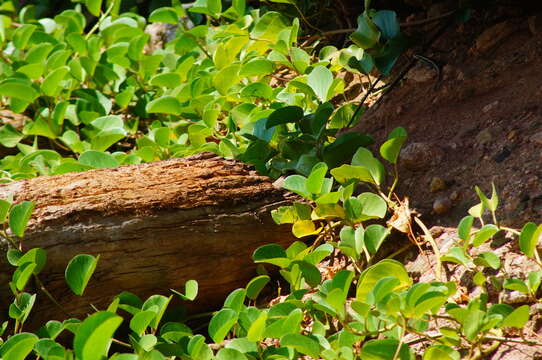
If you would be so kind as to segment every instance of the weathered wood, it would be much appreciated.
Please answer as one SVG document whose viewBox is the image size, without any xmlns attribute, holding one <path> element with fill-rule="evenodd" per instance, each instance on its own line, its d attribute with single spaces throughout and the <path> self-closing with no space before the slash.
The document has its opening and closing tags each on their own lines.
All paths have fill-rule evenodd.
<svg viewBox="0 0 542 360">
<path fill-rule="evenodd" d="M 152 163 L 38 178 L 0 185 L 0 198 L 12 193 L 16 202 L 27 200 L 35 201 L 36 207 L 23 241 L 25 249 L 40 247 L 48 252 L 48 264 L 40 277 L 47 288 L 63 305 L 66 312 L 73 316 L 79 316 L 93 311 L 89 303 L 103 309 L 120 291 L 130 291 L 144 298 L 152 294 L 168 294 L 170 288 L 180 290 L 186 280 L 196 279 L 201 287 L 197 303 L 198 310 L 211 308 L 220 304 L 231 290 L 245 285 L 254 274 L 251 254 L 258 246 L 268 243 L 288 244 L 292 239 L 289 227 L 277 227 L 269 216 L 271 209 L 292 201 L 288 194 L 273 187 L 269 179 L 258 175 L 247 165 L 210 154 L 203 154 L 186 158 Z M 81 253 L 100 255 L 98 267 L 82 298 L 72 294 L 64 281 L 64 270 L 71 257 Z M 39 320 L 58 319 L 66 317 L 38 290 L 37 311 L 32 311 Z M 7 285 L 13 270 L 2 257 L 0 264 L 0 295 L 4 307 L 9 293 Z"/>
</svg>

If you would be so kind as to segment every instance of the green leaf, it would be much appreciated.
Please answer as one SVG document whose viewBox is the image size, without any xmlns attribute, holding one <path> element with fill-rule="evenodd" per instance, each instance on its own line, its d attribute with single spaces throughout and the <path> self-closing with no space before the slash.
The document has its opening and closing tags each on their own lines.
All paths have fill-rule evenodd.
<svg viewBox="0 0 542 360">
<path fill-rule="evenodd" d="M 453 247 L 443 256 L 441 256 L 441 261 L 444 262 L 451 262 L 462 265 L 466 266 L 470 266 L 469 265 L 472 260 L 466 253 L 464 247 Z"/>
<path fill-rule="evenodd" d="M 239 75 L 245 77 L 260 76 L 264 76 L 272 73 L 274 69 L 274 64 L 272 61 L 265 59 L 255 59 L 248 62 L 242 66 Z"/>
<path fill-rule="evenodd" d="M 0 357 L 5 360 L 22 360 L 26 358 L 30 353 L 35 345 L 38 341 L 38 337 L 31 333 L 20 333 L 10 337 L 0 348 Z"/>
<path fill-rule="evenodd" d="M 37 28 L 37 25 L 27 24 L 23 24 L 14 31 L 12 36 L 13 44 L 16 48 L 20 50 L 24 50 L 28 43 L 31 36 Z"/>
<path fill-rule="evenodd" d="M 261 275 L 254 278 L 247 284 L 246 289 L 246 295 L 249 299 L 254 300 L 257 298 L 261 291 L 270 280 L 270 277 L 266 275 Z"/>
<path fill-rule="evenodd" d="M 519 329 L 523 328 L 529 319 L 529 313 L 530 309 L 528 305 L 522 305 L 516 309 L 505 318 L 502 324 L 503 327 L 514 327 Z"/>
<path fill-rule="evenodd" d="M 525 281 L 523 281 L 519 279 L 505 279 L 503 284 L 503 288 L 510 290 L 513 290 L 518 291 L 525 294 L 529 294 L 529 289 Z"/>
<path fill-rule="evenodd" d="M 0 199 L 0 223 L 4 223 L 6 220 L 9 213 L 9 211 L 12 205 L 12 202 L 9 200 Z"/>
<path fill-rule="evenodd" d="M 276 110 L 270 115 L 266 124 L 266 128 L 268 129 L 275 126 L 282 124 L 291 123 L 297 123 L 303 118 L 304 114 L 303 109 L 297 106 L 285 106 L 287 107 L 280 108 Z"/>
<path fill-rule="evenodd" d="M 382 163 L 377 159 L 373 155 L 367 148 L 360 147 L 353 156 L 352 161 L 352 166 L 360 166 L 364 167 L 369 170 L 370 173 L 373 180 L 372 183 L 379 185 L 384 181 L 385 175 L 385 169 Z"/>
<path fill-rule="evenodd" d="M 493 236 L 499 231 L 498 227 L 492 224 L 486 224 L 480 229 L 476 232 L 473 240 L 473 244 L 476 248 L 485 242 Z"/>
<path fill-rule="evenodd" d="M 101 11 L 102 0 L 85 0 L 85 4 L 89 12 L 93 15 L 99 18 Z"/>
<path fill-rule="evenodd" d="M 280 267 L 287 267 L 291 261 L 288 257 L 286 252 L 280 245 L 274 244 L 267 244 L 256 249 L 252 256 L 253 261 L 256 263 L 268 263 L 273 264 Z"/>
<path fill-rule="evenodd" d="M 327 172 L 328 168 L 326 164 L 321 162 L 313 166 L 312 170 L 309 176 L 306 180 L 306 188 L 308 192 L 318 195 L 322 193 L 324 184 L 325 176 Z"/>
<path fill-rule="evenodd" d="M 157 329 L 160 322 L 166 310 L 168 305 L 173 296 L 167 297 L 160 295 L 152 295 L 142 304 L 141 310 L 152 310 L 157 309 L 156 314 L 150 325 L 152 329 Z"/>
<path fill-rule="evenodd" d="M 35 205 L 32 201 L 24 201 L 16 205 L 11 208 L 9 216 L 9 224 L 10 228 L 14 235 L 19 237 L 23 237 L 29 220 Z"/>
<path fill-rule="evenodd" d="M 494 270 L 498 270 L 499 269 L 501 264 L 500 261 L 499 257 L 492 252 L 484 252 L 474 259 L 474 264 L 481 266 L 494 268 Z"/>
<path fill-rule="evenodd" d="M 329 91 L 333 82 L 333 75 L 330 70 L 324 66 L 320 65 L 315 67 L 307 77 L 307 83 L 312 89 L 322 103 L 330 100 Z"/>
<path fill-rule="evenodd" d="M 23 136 L 20 132 L 15 129 L 12 125 L 8 124 L 7 124 L 0 128 L 0 143 L 1 145 L 9 148 L 13 148 L 14 147 L 22 140 Z"/>
<path fill-rule="evenodd" d="M 290 58 L 292 63 L 299 74 L 304 74 L 306 69 L 307 69 L 310 64 L 310 56 L 307 52 L 302 49 L 295 47 L 291 49 L 290 50 Z"/>
<path fill-rule="evenodd" d="M 283 185 L 284 189 L 291 191 L 305 198 L 309 198 L 309 193 L 307 187 L 307 178 L 300 175 L 291 175 L 286 178 Z"/>
<path fill-rule="evenodd" d="M 237 313 L 239 313 L 244 307 L 244 299 L 245 301 L 247 291 L 245 289 L 241 288 L 237 289 L 230 293 L 224 302 L 224 308 L 229 308 L 233 310 Z"/>
<path fill-rule="evenodd" d="M 460 222 L 457 229 L 457 232 L 461 240 L 462 239 L 466 245 L 467 243 L 468 245 L 470 238 L 470 234 L 474 218 L 473 216 L 465 216 Z"/>
<path fill-rule="evenodd" d="M 41 89 L 45 95 L 50 96 L 57 96 L 61 88 L 60 87 L 60 83 L 65 77 L 69 71 L 69 66 L 62 66 L 57 68 L 48 74 L 41 85 Z"/>
<path fill-rule="evenodd" d="M 220 344 L 233 326 L 237 321 L 237 314 L 234 310 L 228 309 L 222 309 L 213 316 L 210 322 L 208 327 L 208 331 L 209 335 L 215 343 Z"/>
<path fill-rule="evenodd" d="M 522 252 L 529 258 L 533 258 L 541 235 L 542 235 L 542 224 L 537 227 L 533 222 L 528 222 L 530 223 L 525 224 L 520 234 L 519 241 L 519 245 Z"/>
<path fill-rule="evenodd" d="M 83 293 L 97 265 L 100 256 L 96 258 L 93 256 L 85 254 L 80 254 L 71 259 L 65 270 L 65 280 L 72 291 L 77 295 L 81 296 Z"/>
<path fill-rule="evenodd" d="M 382 36 L 388 39 L 395 38 L 400 32 L 400 25 L 397 19 L 396 13 L 394 11 L 386 10 L 381 10 L 377 12 L 373 18 L 374 24 L 380 29 Z"/>
<path fill-rule="evenodd" d="M 173 292 L 178 295 L 184 300 L 192 301 L 197 297 L 198 291 L 198 282 L 195 280 L 188 280 L 185 284 L 185 294 L 183 294 L 172 289 L 170 290 Z"/>
<path fill-rule="evenodd" d="M 28 251 L 17 260 L 17 266 L 20 266 L 26 263 L 36 263 L 36 266 L 34 270 L 34 274 L 37 274 L 41 272 L 45 265 L 47 260 L 47 255 L 46 251 L 40 248 L 33 248 Z"/>
<path fill-rule="evenodd" d="M 234 85 L 238 83 L 240 79 L 239 74 L 240 69 L 241 65 L 237 64 L 233 64 L 222 69 L 215 74 L 213 78 L 213 84 L 218 92 L 222 95 L 227 95 L 230 88 Z"/>
<path fill-rule="evenodd" d="M 112 340 L 112 336 L 123 320 L 122 317 L 110 312 L 100 311 L 88 317 L 79 325 L 73 341 L 73 347 L 75 355 L 78 359 L 93 360 L 101 360 L 107 353 Z"/>
<path fill-rule="evenodd" d="M 266 328 L 266 322 L 268 315 L 266 311 L 262 311 L 258 317 L 250 326 L 247 333 L 247 339 L 250 341 L 258 341 L 262 340 L 264 332 L 265 332 Z"/>
<path fill-rule="evenodd" d="M 379 40 L 380 36 L 380 32 L 376 26 L 367 14 L 363 12 L 363 14 L 359 16 L 357 20 L 358 26 L 357 30 L 350 36 L 351 40 L 359 47 L 363 49 L 367 49 L 371 48 L 375 46 Z"/>
<path fill-rule="evenodd" d="M 169 73 L 164 73 L 158 74 L 154 76 L 150 79 L 150 84 L 156 86 L 168 88 L 174 88 L 178 86 L 182 83 L 182 80 L 181 75 L 175 72 L 167 72 Z"/>
<path fill-rule="evenodd" d="M 472 206 L 468 211 L 469 215 L 470 215 L 477 218 L 481 218 L 483 214 L 484 211 L 484 207 L 483 203 L 479 203 L 479 204 Z"/>
<path fill-rule="evenodd" d="M 24 101 L 28 103 L 32 103 L 39 95 L 37 91 L 28 83 L 26 81 L 12 80 L 7 80 L 1 81 L 0 86 L 0 95 L 9 97 L 14 99 L 18 99 Z"/>
<path fill-rule="evenodd" d="M 331 169 L 335 168 L 345 162 L 350 160 L 357 150 L 361 147 L 365 147 L 374 144 L 374 139 L 366 134 L 358 133 L 347 133 L 340 136 L 332 143 L 325 147 L 323 157 L 325 161 Z"/>
<path fill-rule="evenodd" d="M 23 264 L 17 268 L 13 275 L 13 281 L 17 290 L 22 291 L 26 286 L 37 265 L 37 264 L 28 262 Z"/>
<path fill-rule="evenodd" d="M 112 155 L 98 151 L 94 150 L 87 150 L 80 155 L 79 160 L 81 164 L 90 166 L 94 168 L 113 168 L 119 166 L 118 162 Z"/>
<path fill-rule="evenodd" d="M 385 239 L 390 233 L 390 229 L 386 228 L 381 225 L 377 224 L 372 224 L 367 227 L 365 231 L 363 239 L 365 247 L 366 247 L 370 254 L 375 254 Z"/>
<path fill-rule="evenodd" d="M 394 359 L 401 360 L 414 360 L 415 358 L 407 344 L 400 344 L 399 341 L 394 339 L 384 339 L 380 340 L 370 340 L 365 342 L 361 350 L 361 356 L 360 356 L 362 360 L 390 360 Z M 399 352 L 397 357 L 395 357 L 396 352 L 399 345 L 401 345 Z"/>
<path fill-rule="evenodd" d="M 235 349 L 231 348 L 221 348 L 216 355 L 216 359 L 219 360 L 248 360 L 248 358 L 241 352 Z"/>
<path fill-rule="evenodd" d="M 178 25 L 179 21 L 179 17 L 177 13 L 174 8 L 168 7 L 161 7 L 156 9 L 150 14 L 149 18 L 149 22 L 160 22 L 167 23 L 173 25 Z"/>
<path fill-rule="evenodd" d="M 378 195 L 368 192 L 360 194 L 357 198 L 362 205 L 361 216 L 360 215 L 361 221 L 378 218 L 382 218 L 386 215 L 387 209 L 387 204 L 384 199 Z"/>
<path fill-rule="evenodd" d="M 405 128 L 399 127 L 392 131 L 388 137 L 388 139 L 385 143 L 381 145 L 380 150 L 381 156 L 389 162 L 395 164 L 402 146 L 407 138 L 407 134 Z"/>
<path fill-rule="evenodd" d="M 478 186 L 475 186 L 475 190 L 481 201 L 484 207 L 492 212 L 495 212 L 498 206 L 498 201 L 499 203 L 498 197 L 494 184 L 492 184 L 492 195 L 491 199 L 488 199 Z"/>
<path fill-rule="evenodd" d="M 130 321 L 129 328 L 139 335 L 142 335 L 152 321 L 156 316 L 156 311 L 150 310 L 144 310 L 146 311 L 141 311 L 135 314 Z"/>
<path fill-rule="evenodd" d="M 412 285 L 412 281 L 403 265 L 397 261 L 389 259 L 385 259 L 367 268 L 360 276 L 357 286 L 356 299 L 363 302 L 366 301 L 367 296 L 372 290 L 377 282 L 381 279 L 387 277 L 394 277 L 398 279 L 400 283 L 395 290 L 398 290 Z"/>
<path fill-rule="evenodd" d="M 444 345 L 433 345 L 426 349 L 423 356 L 423 360 L 460 360 L 461 356 L 459 352 L 448 346 Z"/>
<path fill-rule="evenodd" d="M 179 115 L 181 111 L 182 105 L 177 98 L 170 96 L 164 96 L 156 99 L 150 102 L 146 106 L 146 113 L 161 113 L 175 115 Z"/>
<path fill-rule="evenodd" d="M 369 170 L 364 167 L 358 166 L 346 165 L 346 164 L 336 168 L 332 168 L 330 171 L 331 175 L 340 183 L 344 184 L 354 180 L 372 183 L 374 183 L 373 178 Z"/>
<path fill-rule="evenodd" d="M 315 359 L 319 358 L 320 350 L 320 345 L 316 338 L 299 334 L 287 334 L 280 339 L 281 346 L 287 346 L 293 348 L 302 354 L 307 355 Z"/>
<path fill-rule="evenodd" d="M 262 15 L 250 33 L 250 37 L 254 39 L 262 40 L 266 40 L 274 44 L 277 40 L 280 32 L 288 27 L 287 21 L 279 12 L 269 11 Z"/>
</svg>

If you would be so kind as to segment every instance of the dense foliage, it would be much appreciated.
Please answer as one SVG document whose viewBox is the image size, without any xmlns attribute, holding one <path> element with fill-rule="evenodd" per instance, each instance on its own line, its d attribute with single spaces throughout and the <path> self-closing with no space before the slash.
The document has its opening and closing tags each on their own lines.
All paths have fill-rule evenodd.
<svg viewBox="0 0 542 360">
<path fill-rule="evenodd" d="M 6 124 L 0 129 L 0 145 L 13 150 L 0 161 L 4 181 L 145 162 L 209 151 L 254 164 L 259 171 L 275 177 L 286 173 L 283 187 L 299 195 L 304 200 L 271 213 L 278 224 L 291 224 L 294 236 L 312 241 L 297 241 L 285 249 L 271 243 L 254 251 L 254 262 L 278 267 L 287 288 L 269 305 L 256 307 L 258 297 L 271 278 L 265 271 L 225 299 L 223 308 L 212 314 L 204 332 L 193 330 L 186 319 L 164 320 L 173 295 L 185 301 L 197 301 L 198 282 L 187 280 L 183 292 L 173 290 L 172 296 L 154 295 L 145 300 L 132 293 L 120 293 L 106 309 L 79 320 L 49 321 L 37 333 L 23 332 L 37 295 L 29 293 L 31 279 L 38 284 L 48 256 L 42 248 L 24 249 L 20 242 L 35 205 L 29 202 L 0 201 L 1 237 L 12 245 L 6 257 L 15 270 L 10 285 L 14 298 L 0 332 L 0 357 L 9 360 L 32 356 L 46 359 L 166 359 L 292 359 L 301 358 L 384 360 L 415 358 L 415 351 L 426 359 L 477 359 L 508 340 L 503 331 L 512 328 L 521 329 L 529 319 L 529 307 L 489 302 L 488 285 L 501 291 L 516 290 L 537 302 L 542 270 L 526 274 L 526 280 L 491 275 L 491 271 L 501 269 L 501 260 L 493 253 L 476 250 L 498 233 L 512 233 L 524 255 L 542 266 L 536 247 L 542 228 L 530 222 L 520 231 L 500 226 L 495 215 L 499 200 L 494 189 L 490 199 L 477 188 L 480 201 L 459 224 L 457 244 L 442 255 L 426 226 L 409 212 L 408 202 L 396 196 L 398 153 L 408 137 L 403 128 L 393 130 L 376 155 L 366 148 L 374 142 L 369 135 L 354 133 L 339 135 L 337 131 L 359 120 L 359 107 L 343 98 L 345 72 L 388 74 L 406 44 L 394 12 L 371 10 L 367 0 L 348 48 L 300 46 L 300 21 L 275 12 L 248 7 L 245 1 L 198 0 L 189 10 L 203 21 L 194 27 L 180 2 L 154 10 L 147 19 L 133 12 L 120 12 L 120 1 L 88 0 L 51 18 L 36 19 L 31 5 L 16 13 L 12 2 L 3 2 L 0 26 L 1 56 L 0 93 L 3 106 L 25 117 L 24 125 Z M 392 233 L 401 234 L 422 246 L 412 232 L 413 220 L 425 232 L 424 240 L 433 249 L 436 282 L 414 282 L 404 266 L 390 256 L 381 262 L 383 245 Z M 64 276 L 71 291 L 82 297 L 100 257 L 83 254 L 71 259 Z M 457 284 L 442 277 L 442 265 L 445 261 L 473 270 L 475 283 L 480 289 L 479 296 L 459 304 Z M 144 29 L 148 22 L 168 23 L 176 34 L 164 47 L 153 48 Z M 291 13 L 304 13 L 295 0 L 273 0 L 291 8 Z M 127 335 L 118 331 L 123 322 L 129 328 Z M 446 326 L 434 327 L 438 321 L 446 321 Z M 537 344 L 534 340 L 523 339 L 525 344 Z M 490 213 L 492 222 L 483 221 Z"/>
</svg>

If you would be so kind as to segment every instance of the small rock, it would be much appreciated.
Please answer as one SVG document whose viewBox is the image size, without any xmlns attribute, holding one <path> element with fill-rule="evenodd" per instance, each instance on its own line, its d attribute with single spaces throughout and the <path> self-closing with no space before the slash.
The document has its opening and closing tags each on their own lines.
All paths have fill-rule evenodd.
<svg viewBox="0 0 542 360">
<path fill-rule="evenodd" d="M 479 132 L 477 136 L 476 135 L 476 140 L 478 144 L 483 145 L 487 144 L 487 143 L 491 142 L 493 137 L 489 129 L 486 128 Z"/>
<path fill-rule="evenodd" d="M 532 136 L 530 138 L 531 141 L 540 144 L 542 144 L 542 131 L 536 133 Z"/>
<path fill-rule="evenodd" d="M 459 198 L 459 193 L 456 191 L 454 191 L 450 194 L 449 199 L 452 201 L 457 201 Z"/>
<path fill-rule="evenodd" d="M 446 183 L 441 178 L 437 177 L 433 177 L 430 183 L 430 191 L 433 193 L 437 192 L 446 188 Z"/>
<path fill-rule="evenodd" d="M 507 159 L 512 153 L 511 150 L 506 147 L 505 147 L 493 157 L 493 159 L 495 162 L 500 163 Z"/>
<path fill-rule="evenodd" d="M 499 103 L 499 101 L 497 100 L 483 107 L 482 110 L 483 113 L 487 113 L 493 109 L 496 108 Z"/>
<path fill-rule="evenodd" d="M 437 215 L 441 215 L 445 214 L 451 210 L 452 204 L 449 198 L 445 197 L 441 197 L 436 199 L 433 204 L 433 210 Z"/>
<path fill-rule="evenodd" d="M 430 145 L 426 143 L 419 142 L 415 142 L 409 144 L 401 150 L 400 155 L 400 161 L 402 165 L 406 168 L 410 170 L 419 170 L 426 169 L 432 166 L 433 162 L 437 160 L 440 156 L 438 149 L 434 146 Z"/>
<path fill-rule="evenodd" d="M 507 135 L 507 139 L 510 140 L 512 140 L 516 138 L 517 136 L 517 131 L 515 130 L 511 130 Z"/>
<path fill-rule="evenodd" d="M 483 54 L 487 52 L 495 47 L 516 30 L 516 28 L 511 22 L 505 21 L 493 26 L 487 29 L 477 38 L 474 46 L 471 51 L 476 54 Z"/>
<path fill-rule="evenodd" d="M 423 66 L 418 66 L 413 68 L 408 72 L 408 73 L 406 77 L 410 80 L 412 80 L 417 83 L 423 83 L 431 81 L 437 75 L 434 69 L 425 67 Z"/>
</svg>

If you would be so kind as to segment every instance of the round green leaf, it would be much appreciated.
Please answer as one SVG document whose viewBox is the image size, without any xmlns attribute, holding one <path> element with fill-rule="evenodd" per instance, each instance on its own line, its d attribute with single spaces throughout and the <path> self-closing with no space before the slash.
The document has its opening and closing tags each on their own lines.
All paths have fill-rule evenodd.
<svg viewBox="0 0 542 360">
<path fill-rule="evenodd" d="M 519 329 L 523 328 L 528 321 L 530 313 L 530 309 L 528 305 L 522 305 L 516 309 L 505 318 L 502 324 L 503 327 L 509 326 L 514 327 Z"/>
<path fill-rule="evenodd" d="M 220 344 L 224 339 L 227 334 L 233 326 L 237 321 L 237 314 L 234 310 L 228 309 L 222 309 L 214 315 L 210 322 L 208 327 L 208 331 L 209 335 L 215 343 Z"/>
<path fill-rule="evenodd" d="M 68 285 L 73 292 L 77 295 L 82 295 L 96 267 L 99 257 L 95 258 L 94 256 L 84 254 L 80 254 L 71 259 L 65 271 L 65 279 Z"/>
<path fill-rule="evenodd" d="M 84 165 L 90 166 L 94 168 L 113 168 L 119 166 L 118 162 L 112 155 L 98 151 L 94 150 L 86 150 L 79 158 L 79 162 Z"/>
<path fill-rule="evenodd" d="M 397 349 L 400 344 L 398 340 L 392 339 L 384 339 L 380 340 L 370 340 L 364 343 L 361 353 L 361 360 L 390 360 L 394 359 L 401 360 L 414 360 L 415 358 L 407 344 L 402 344 L 399 353 L 397 357 L 395 357 Z"/>
<path fill-rule="evenodd" d="M 50 96 L 55 96 L 58 94 L 60 87 L 60 83 L 65 77 L 70 70 L 68 66 L 62 66 L 57 68 L 48 74 L 41 85 L 41 89 L 45 95 Z"/>
<path fill-rule="evenodd" d="M 314 68 L 308 76 L 307 83 L 312 89 L 315 93 L 320 101 L 324 102 L 328 101 L 330 97 L 329 92 L 333 82 L 333 75 L 330 70 L 324 66 L 320 65 Z"/>
<path fill-rule="evenodd" d="M 423 360 L 460 360 L 461 356 L 459 352 L 448 346 L 444 345 L 433 345 L 426 349 L 423 356 Z"/>
<path fill-rule="evenodd" d="M 163 96 L 152 101 L 147 104 L 146 109 L 146 113 L 162 113 L 167 114 L 178 115 L 182 106 L 180 102 L 175 97 L 169 96 Z"/>
<path fill-rule="evenodd" d="M 10 97 L 14 99 L 18 99 L 24 101 L 28 103 L 32 103 L 39 95 L 37 91 L 28 83 L 23 81 L 4 80 L 0 85 L 0 95 Z"/>
<path fill-rule="evenodd" d="M 22 360 L 26 358 L 30 353 L 38 340 L 38 338 L 36 335 L 29 333 L 21 333 L 11 336 L 0 348 L 0 357 L 5 360 Z"/>
<path fill-rule="evenodd" d="M 10 228 L 14 235 L 19 237 L 23 237 L 24 233 L 33 210 L 35 206 L 34 202 L 25 201 L 12 207 L 10 211 L 9 220 L 9 224 Z"/>
<path fill-rule="evenodd" d="M 316 338 L 299 334 L 287 334 L 280 339 L 281 346 L 287 346 L 293 348 L 304 355 L 308 355 L 315 359 L 320 358 L 320 345 Z"/>
<path fill-rule="evenodd" d="M 538 245 L 539 239 L 542 234 L 542 224 L 537 227 L 533 222 L 528 222 L 530 223 L 525 224 L 521 232 L 519 239 L 519 245 L 521 250 L 527 257 L 532 258 L 536 250 L 536 246 Z"/>
<path fill-rule="evenodd" d="M 270 280 L 270 277 L 266 275 L 262 275 L 254 278 L 247 284 L 246 289 L 246 296 L 250 299 L 255 300 L 258 296 L 261 291 Z"/>
<path fill-rule="evenodd" d="M 179 21 L 179 17 L 177 13 L 174 8 L 168 7 L 162 7 L 155 10 L 150 14 L 149 18 L 149 22 L 160 22 L 167 23 L 173 25 L 178 25 Z"/>
<path fill-rule="evenodd" d="M 122 322 L 122 317 L 110 312 L 101 311 L 90 316 L 81 323 L 78 328 L 73 341 L 73 347 L 75 354 L 78 359 L 91 360 L 101 360 L 107 353 L 114 333 Z"/>
</svg>

